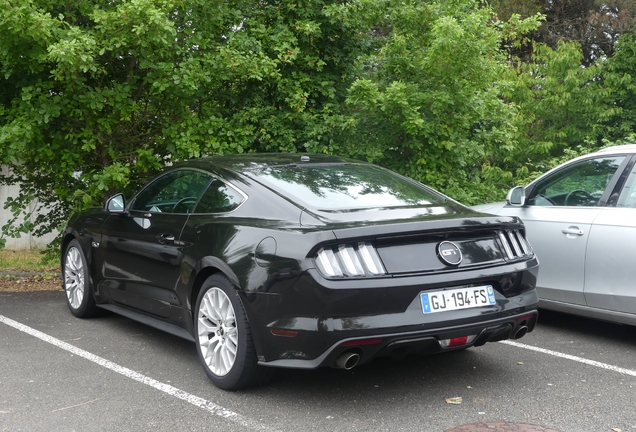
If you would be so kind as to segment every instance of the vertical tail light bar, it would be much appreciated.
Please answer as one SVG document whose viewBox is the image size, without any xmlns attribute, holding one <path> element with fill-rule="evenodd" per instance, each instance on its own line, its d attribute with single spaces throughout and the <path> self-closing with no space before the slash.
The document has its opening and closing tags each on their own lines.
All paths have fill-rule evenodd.
<svg viewBox="0 0 636 432">
<path fill-rule="evenodd" d="M 508 259 L 512 259 L 515 257 L 514 256 L 510 247 L 509 244 L 508 240 L 505 235 L 503 231 L 499 231 L 499 233 L 498 234 L 503 247 L 505 252 Z"/>
<path fill-rule="evenodd" d="M 336 259 L 335 255 L 331 249 L 321 249 L 317 255 L 317 262 L 318 266 L 322 273 L 330 277 L 339 277 L 344 275 Z"/>
<path fill-rule="evenodd" d="M 385 274 L 386 272 L 382 263 L 375 248 L 370 244 L 359 242 L 358 245 L 358 250 L 364 262 L 366 267 L 370 273 L 376 275 Z"/>
<path fill-rule="evenodd" d="M 523 256 L 523 253 L 519 244 L 519 242 L 517 236 L 517 231 L 515 230 L 508 230 L 507 233 L 515 253 L 517 257 L 519 257 Z"/>
<path fill-rule="evenodd" d="M 534 254 L 527 240 L 519 230 L 506 230 L 504 231 L 499 231 L 498 235 L 505 253 L 507 260 L 515 260 L 532 256 Z"/>
<path fill-rule="evenodd" d="M 341 260 L 344 264 L 344 271 L 347 276 L 357 276 L 365 274 L 360 261 L 353 247 L 344 245 L 339 245 L 337 253 Z"/>
<path fill-rule="evenodd" d="M 532 249 L 528 241 L 521 233 L 517 232 L 517 238 L 523 250 L 524 255 L 526 255 L 530 256 L 534 254 Z"/>
<path fill-rule="evenodd" d="M 319 270 L 324 276 L 331 277 L 358 277 L 382 275 L 386 274 L 386 271 L 375 248 L 370 243 L 361 242 L 354 244 L 341 244 L 334 247 L 325 247 L 320 249 L 317 254 L 315 261 Z"/>
</svg>

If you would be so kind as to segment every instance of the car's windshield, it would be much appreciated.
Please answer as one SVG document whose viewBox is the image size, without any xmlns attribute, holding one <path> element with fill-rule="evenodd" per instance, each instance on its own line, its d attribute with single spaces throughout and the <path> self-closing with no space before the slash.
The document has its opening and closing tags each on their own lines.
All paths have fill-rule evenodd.
<svg viewBox="0 0 636 432">
<path fill-rule="evenodd" d="M 324 210 L 341 210 L 371 208 L 404 207 L 439 205 L 445 201 L 444 197 L 396 174 L 376 166 L 363 164 L 335 164 L 331 165 L 309 165 L 270 167 L 255 174 L 259 180 L 288 197 L 304 203 L 309 207 Z"/>
</svg>

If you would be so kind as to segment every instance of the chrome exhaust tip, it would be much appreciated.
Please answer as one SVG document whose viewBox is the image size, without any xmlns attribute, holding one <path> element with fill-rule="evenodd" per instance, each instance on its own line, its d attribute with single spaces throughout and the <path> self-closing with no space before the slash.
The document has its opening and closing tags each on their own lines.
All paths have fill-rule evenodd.
<svg viewBox="0 0 636 432">
<path fill-rule="evenodd" d="M 526 326 L 521 326 L 516 332 L 514 335 L 514 339 L 519 339 L 526 335 L 526 334 L 528 331 L 528 327 Z"/>
<path fill-rule="evenodd" d="M 347 370 L 351 369 L 357 365 L 360 359 L 360 354 L 353 352 L 345 352 L 338 357 L 336 361 L 336 367 L 342 369 Z"/>
</svg>

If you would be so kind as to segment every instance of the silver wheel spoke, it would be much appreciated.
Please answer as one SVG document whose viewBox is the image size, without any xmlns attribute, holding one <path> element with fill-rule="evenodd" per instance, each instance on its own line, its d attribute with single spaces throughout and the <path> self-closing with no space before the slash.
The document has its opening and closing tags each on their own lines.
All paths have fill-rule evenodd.
<svg viewBox="0 0 636 432">
<path fill-rule="evenodd" d="M 238 346 L 237 345 L 233 340 L 232 343 L 227 343 L 226 346 L 227 351 L 234 356 L 236 355 Z"/>
<path fill-rule="evenodd" d="M 225 292 L 219 288 L 213 286 L 204 295 L 198 311 L 198 326 L 197 331 L 200 350 L 206 364 L 214 375 L 225 376 L 230 372 L 235 363 L 238 350 L 238 330 L 236 326 L 236 318 L 235 311 L 229 298 Z"/>
<path fill-rule="evenodd" d="M 234 347 L 234 352 L 236 352 L 236 348 L 238 344 L 238 334 L 235 327 L 230 330 L 232 331 L 228 330 L 227 335 L 227 341 L 231 342 L 232 343 L 227 345 L 233 345 Z"/>
<path fill-rule="evenodd" d="M 230 369 L 232 364 L 233 364 L 233 357 L 231 360 L 230 356 L 232 355 L 226 347 L 225 349 L 221 350 L 220 349 L 220 354 L 221 360 L 223 367 L 229 370 Z"/>
<path fill-rule="evenodd" d="M 218 315 L 218 311 L 216 307 L 217 299 L 213 296 L 204 299 L 205 303 L 205 311 L 208 318 L 214 323 L 218 325 L 220 321 L 220 317 Z"/>
<path fill-rule="evenodd" d="M 200 327 L 198 332 L 199 336 L 206 336 L 210 334 L 215 332 L 217 330 L 218 326 L 214 325 L 214 323 L 211 323 L 207 317 L 203 318 L 200 318 L 199 321 Z"/>
<path fill-rule="evenodd" d="M 219 345 L 219 341 L 217 337 L 214 338 L 210 339 L 209 339 L 206 344 L 205 349 L 206 347 L 206 353 L 205 351 L 204 356 L 207 360 L 214 356 L 216 352 Z"/>
</svg>

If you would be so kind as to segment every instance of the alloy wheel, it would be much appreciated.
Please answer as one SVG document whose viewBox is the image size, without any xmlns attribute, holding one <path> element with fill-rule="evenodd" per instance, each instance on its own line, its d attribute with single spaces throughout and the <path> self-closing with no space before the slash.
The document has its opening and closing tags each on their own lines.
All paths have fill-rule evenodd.
<svg viewBox="0 0 636 432">
<path fill-rule="evenodd" d="M 71 247 L 67 252 L 64 271 L 64 285 L 70 306 L 74 309 L 78 309 L 82 303 L 84 295 L 85 283 L 85 275 L 84 266 L 81 253 L 77 247 Z"/>
<path fill-rule="evenodd" d="M 235 311 L 230 300 L 224 291 L 216 287 L 211 287 L 204 295 L 201 301 L 198 313 L 198 336 L 201 353 L 206 364 L 212 373 L 218 376 L 224 376 L 228 374 L 235 363 L 238 347 L 238 331 Z"/>
</svg>

